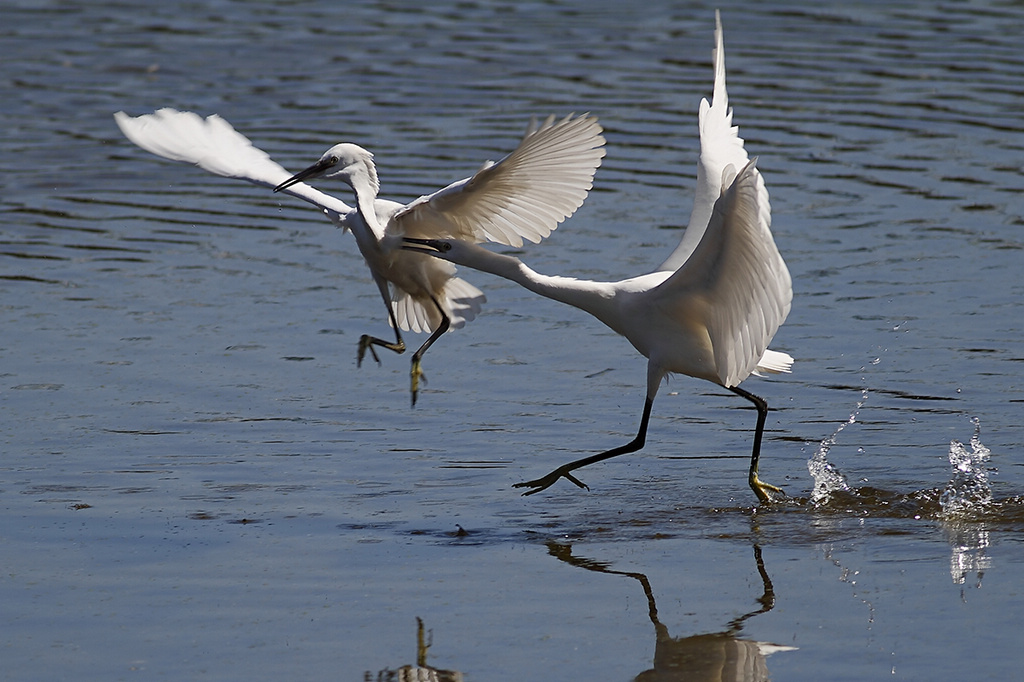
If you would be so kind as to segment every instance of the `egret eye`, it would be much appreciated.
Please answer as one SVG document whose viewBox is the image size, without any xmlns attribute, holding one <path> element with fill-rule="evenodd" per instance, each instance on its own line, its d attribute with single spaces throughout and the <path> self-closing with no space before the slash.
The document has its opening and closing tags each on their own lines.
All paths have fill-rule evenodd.
<svg viewBox="0 0 1024 682">
<path fill-rule="evenodd" d="M 331 156 L 328 161 L 331 166 L 336 165 L 338 164 L 339 160 L 340 160 L 338 156 Z"/>
</svg>

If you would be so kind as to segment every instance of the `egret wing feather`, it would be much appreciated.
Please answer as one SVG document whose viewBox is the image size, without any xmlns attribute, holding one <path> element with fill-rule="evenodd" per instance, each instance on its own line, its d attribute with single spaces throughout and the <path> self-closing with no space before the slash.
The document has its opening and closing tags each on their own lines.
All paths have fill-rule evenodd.
<svg viewBox="0 0 1024 682">
<path fill-rule="evenodd" d="M 755 369 L 752 373 L 759 376 L 764 376 L 765 374 L 784 373 L 789 373 L 795 361 L 793 357 L 787 353 L 766 349 Z"/>
<path fill-rule="evenodd" d="M 711 217 L 714 205 L 722 193 L 722 178 L 724 169 L 730 165 L 737 169 L 743 168 L 749 160 L 737 127 L 732 125 L 732 110 L 729 105 L 726 87 L 724 41 L 720 15 L 716 12 L 715 46 L 713 50 L 714 78 L 712 100 L 702 99 L 699 111 L 700 154 L 697 171 L 697 179 L 693 207 L 687 228 L 680 243 L 665 262 L 658 267 L 658 271 L 674 271 L 684 263 L 699 243 Z"/>
<path fill-rule="evenodd" d="M 473 285 L 460 278 L 452 276 L 446 282 L 439 296 L 441 304 L 448 312 L 450 323 L 449 331 L 462 328 L 479 314 L 486 299 L 485 295 Z M 402 289 L 392 286 L 392 305 L 396 320 L 400 329 L 419 333 L 429 333 L 436 329 L 441 321 L 440 313 L 435 306 L 419 300 Z"/>
<path fill-rule="evenodd" d="M 471 177 L 454 183 L 434 193 L 419 198 L 394 217 L 389 231 L 420 238 L 450 238 L 476 242 L 488 241 L 519 247 L 524 239 L 535 243 L 546 237 L 581 205 L 592 187 L 593 177 L 604 155 L 602 129 L 595 118 L 587 115 L 576 117 L 570 116 L 557 122 L 551 116 L 541 124 L 532 123 L 516 149 L 497 163 L 487 163 Z"/>
<path fill-rule="evenodd" d="M 468 322 L 473 320 L 479 314 L 486 299 L 482 291 L 465 280 L 453 276 L 446 284 L 443 294 L 449 303 L 451 312 L 451 328 L 462 328 Z"/>
<path fill-rule="evenodd" d="M 430 332 L 437 327 L 441 320 L 440 313 L 433 307 L 426 306 L 402 289 L 395 287 L 391 287 L 392 295 L 392 309 L 397 323 L 400 329 L 417 333 L 425 333 Z"/>
<path fill-rule="evenodd" d="M 705 326 L 712 345 L 719 379 L 725 387 L 735 386 L 757 369 L 765 371 L 787 371 L 775 368 L 786 364 L 782 354 L 766 355 L 767 346 L 789 313 L 792 299 L 791 277 L 770 232 L 770 207 L 761 203 L 767 200 L 762 179 L 755 166 L 756 159 L 749 162 L 729 185 L 728 177 L 734 172 L 730 166 L 723 172 L 727 188 L 714 206 L 708 226 L 690 258 L 658 288 L 667 298 L 678 299 L 684 292 L 692 299 L 698 298 L 704 303 L 701 323 Z"/>
<path fill-rule="evenodd" d="M 127 138 L 141 148 L 163 158 L 193 164 L 215 175 L 247 181 L 262 186 L 273 188 L 293 175 L 269 157 L 266 152 L 254 146 L 249 139 L 234 129 L 229 122 L 216 114 L 203 118 L 195 113 L 163 108 L 152 113 L 132 118 L 123 111 L 113 114 L 117 125 Z M 308 202 L 338 217 L 348 214 L 352 209 L 343 202 L 304 183 L 297 183 L 283 191 Z"/>
</svg>

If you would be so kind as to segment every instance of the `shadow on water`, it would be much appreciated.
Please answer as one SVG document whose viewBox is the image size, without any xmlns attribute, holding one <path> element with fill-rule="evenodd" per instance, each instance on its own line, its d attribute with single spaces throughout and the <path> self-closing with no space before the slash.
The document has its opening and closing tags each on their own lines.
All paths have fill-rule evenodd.
<svg viewBox="0 0 1024 682">
<path fill-rule="evenodd" d="M 946 485 L 903 492 L 868 486 L 855 487 L 827 458 L 843 430 L 855 422 L 863 400 L 847 421 L 822 442 L 807 464 L 815 484 L 812 494 L 767 506 L 714 509 L 696 503 L 670 510 L 680 525 L 713 527 L 712 534 L 724 541 L 750 543 L 762 590 L 754 608 L 724 623 L 723 629 L 674 638 L 660 617 L 653 584 L 645 573 L 616 569 L 614 563 L 584 556 L 573 551 L 580 544 L 566 540 L 567 535 L 585 542 L 607 538 L 608 518 L 591 518 L 562 535 L 572 522 L 563 517 L 548 530 L 560 532 L 539 533 L 534 539 L 550 556 L 575 568 L 635 580 L 643 591 L 655 637 L 652 666 L 631 678 L 637 682 L 693 682 L 707 680 L 758 682 L 769 680 L 768 656 L 775 653 L 793 651 L 797 648 L 742 637 L 747 621 L 770 612 L 776 607 L 776 592 L 762 556 L 762 544 L 816 546 L 825 561 L 839 569 L 839 580 L 850 585 L 854 595 L 869 609 L 868 624 L 875 623 L 875 598 L 858 586 L 858 571 L 847 565 L 837 542 L 890 535 L 924 537 L 944 540 L 950 547 L 949 571 L 952 584 L 960 586 L 962 600 L 966 602 L 965 589 L 979 586 L 994 562 L 988 554 L 991 532 L 1024 527 L 1024 497 L 996 498 L 989 487 L 990 453 L 981 441 L 980 420 L 973 419 L 974 433 L 966 443 L 954 439 L 949 445 L 950 477 Z M 417 663 L 394 670 L 388 669 L 363 677 L 366 682 L 403 682 L 407 680 L 459 682 L 463 673 L 429 666 L 422 622 L 418 618 Z M 618 537 L 650 527 L 653 540 L 671 534 L 672 520 L 648 510 L 644 516 L 616 524 Z M 445 542 L 486 544 L 501 538 L 461 529 L 445 534 Z M 704 523 L 714 516 L 720 523 Z"/>
<path fill-rule="evenodd" d="M 436 668 L 427 664 L 428 651 L 432 643 L 432 631 L 425 633 L 424 625 L 422 619 L 417 616 L 417 652 L 415 665 L 404 665 L 396 670 L 386 669 L 379 671 L 375 677 L 368 670 L 364 675 L 364 682 L 462 682 L 463 676 L 461 672 Z"/>
<path fill-rule="evenodd" d="M 649 617 L 654 627 L 656 637 L 653 667 L 636 675 L 635 682 L 700 682 L 713 680 L 723 682 L 757 682 L 769 679 L 766 657 L 774 652 L 794 650 L 796 648 L 739 638 L 739 635 L 746 621 L 753 617 L 770 611 L 775 605 L 774 588 L 764 565 L 760 546 L 754 544 L 753 549 L 757 570 L 763 583 L 763 593 L 757 600 L 759 608 L 729 621 L 723 631 L 675 638 L 670 635 L 668 629 L 660 620 L 652 586 L 644 573 L 614 570 L 607 563 L 573 554 L 571 545 L 549 542 L 547 546 L 550 554 L 561 561 L 587 570 L 632 578 L 639 582 L 647 600 Z"/>
<path fill-rule="evenodd" d="M 654 590 L 648 577 L 644 573 L 614 569 L 610 563 L 574 554 L 572 545 L 549 540 L 546 545 L 551 556 L 574 567 L 605 574 L 622 576 L 636 580 L 643 590 L 648 608 L 648 616 L 654 628 L 655 636 L 653 667 L 637 674 L 633 679 L 638 682 L 762 682 L 770 679 L 766 658 L 773 653 L 797 650 L 793 647 L 745 639 L 740 636 L 746 622 L 753 617 L 770 612 L 775 605 L 774 587 L 765 567 L 760 546 L 753 544 L 753 554 L 757 570 L 762 582 L 762 595 L 756 600 L 758 607 L 727 622 L 723 630 L 682 637 L 673 637 L 664 623 L 660 621 Z M 427 657 L 433 633 L 425 635 L 423 621 L 417 617 L 417 664 L 382 670 L 375 675 L 368 671 L 364 674 L 364 682 L 461 682 L 463 676 L 461 672 L 436 668 L 427 664 Z"/>
</svg>

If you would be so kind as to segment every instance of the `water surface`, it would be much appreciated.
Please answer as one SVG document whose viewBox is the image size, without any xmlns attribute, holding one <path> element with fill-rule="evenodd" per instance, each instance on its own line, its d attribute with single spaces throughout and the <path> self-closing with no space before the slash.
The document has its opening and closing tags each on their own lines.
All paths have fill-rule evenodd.
<svg viewBox="0 0 1024 682">
<path fill-rule="evenodd" d="M 590 111 L 605 125 L 608 154 L 585 206 L 545 242 L 517 253 L 540 272 L 618 279 L 657 265 L 678 241 L 689 211 L 697 149 L 696 107 L 710 91 L 714 5 L 703 3 L 433 3 L 221 2 L 205 3 L 7 3 L 0 12 L 3 81 L 0 218 L 0 416 L 0 536 L 3 670 L 8 679 L 379 679 L 417 660 L 416 617 L 433 638 L 420 663 L 475 679 L 701 679 L 699 661 L 728 650 L 750 662 L 751 680 L 1012 679 L 1018 672 L 1024 524 L 1022 446 L 1024 127 L 1021 123 L 1024 10 L 1016 4 L 722 3 L 730 97 L 737 123 L 769 186 L 776 239 L 794 277 L 794 309 L 772 346 L 798 358 L 793 375 L 744 384 L 772 404 L 762 461 L 762 478 L 786 488 L 790 501 L 758 508 L 744 480 L 754 416 L 744 401 L 702 382 L 677 376 L 659 394 L 645 451 L 580 472 L 590 492 L 563 485 L 524 499 L 510 485 L 633 437 L 642 404 L 645 360 L 595 320 L 481 273 L 463 273 L 489 296 L 485 315 L 437 343 L 424 360 L 428 383 L 415 410 L 408 408 L 408 357 L 355 366 L 359 334 L 388 335 L 381 302 L 351 239 L 297 201 L 147 155 L 119 136 L 111 113 L 143 114 L 162 106 L 221 114 L 287 167 L 298 171 L 336 141 L 353 141 L 375 151 L 385 197 L 410 199 L 467 175 L 512 148 L 531 116 Z M 951 506 L 948 490 L 965 476 L 990 496 Z M 806 464 L 811 458 L 835 474 L 821 496 Z"/>
</svg>

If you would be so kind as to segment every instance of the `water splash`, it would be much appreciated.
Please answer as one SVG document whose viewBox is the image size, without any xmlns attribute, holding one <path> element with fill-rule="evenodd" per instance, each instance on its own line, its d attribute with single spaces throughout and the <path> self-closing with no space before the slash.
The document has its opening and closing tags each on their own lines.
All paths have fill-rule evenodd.
<svg viewBox="0 0 1024 682">
<path fill-rule="evenodd" d="M 868 612 L 867 617 L 867 621 L 869 628 L 874 624 L 876 610 L 872 601 L 860 594 L 858 584 L 858 579 L 860 571 L 849 568 L 840 560 L 834 556 L 834 548 L 831 543 L 826 545 L 821 545 L 820 548 L 824 554 L 824 558 L 840 569 L 839 581 L 848 584 L 853 591 L 853 596 L 860 600 L 867 608 Z"/>
<path fill-rule="evenodd" d="M 980 587 L 985 571 L 991 567 L 991 559 L 986 555 L 990 543 L 989 532 L 984 523 L 977 520 L 979 515 L 990 510 L 994 505 L 988 479 L 990 450 L 980 442 L 980 420 L 972 417 L 974 432 L 969 442 L 970 450 L 959 440 L 951 440 L 949 452 L 949 460 L 953 470 L 951 479 L 940 496 L 941 514 L 945 522 L 947 538 L 951 546 L 950 575 L 955 585 L 965 586 L 969 576 L 976 576 L 976 587 Z M 967 598 L 962 590 L 961 597 Z"/>
<path fill-rule="evenodd" d="M 970 440 L 970 452 L 960 440 L 953 439 L 950 444 L 949 461 L 953 468 L 952 477 L 940 497 L 940 505 L 945 516 L 960 516 L 985 510 L 992 502 L 992 495 L 988 480 L 988 462 L 991 451 L 980 442 L 980 421 L 977 417 L 970 419 L 974 425 L 974 432 Z"/>
<path fill-rule="evenodd" d="M 991 543 L 989 531 L 984 524 L 955 522 L 946 525 L 945 533 L 951 548 L 950 563 L 950 576 L 954 584 L 966 586 L 969 577 L 974 576 L 974 587 L 980 588 L 985 572 L 992 567 L 992 560 L 986 552 Z M 960 595 L 966 600 L 963 590 Z"/>
<path fill-rule="evenodd" d="M 846 422 L 842 424 L 828 437 L 821 442 L 818 449 L 807 462 L 808 470 L 814 480 L 814 486 L 810 500 L 814 505 L 827 503 L 831 495 L 836 492 L 849 492 L 851 489 L 845 477 L 827 458 L 828 454 L 837 441 L 839 434 L 849 425 L 855 423 L 860 410 L 866 402 L 868 391 L 864 389 L 860 400 Z"/>
</svg>

